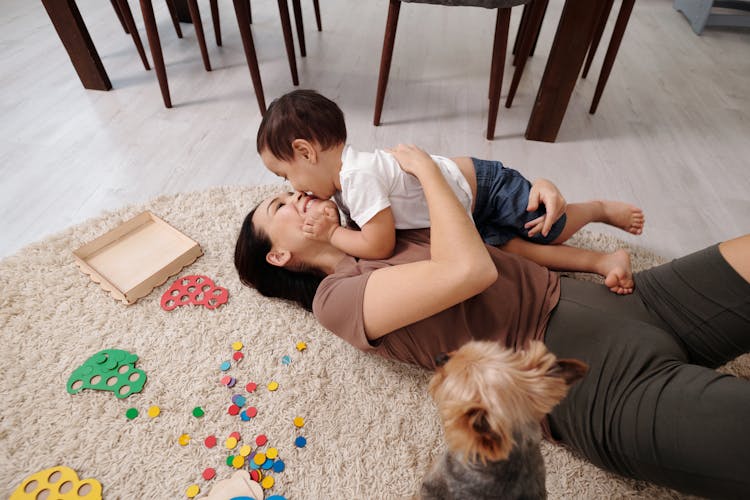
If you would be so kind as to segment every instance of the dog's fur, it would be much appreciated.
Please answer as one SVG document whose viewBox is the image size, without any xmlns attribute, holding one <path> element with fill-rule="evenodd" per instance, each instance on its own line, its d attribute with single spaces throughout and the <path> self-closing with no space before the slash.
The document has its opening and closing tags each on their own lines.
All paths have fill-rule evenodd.
<svg viewBox="0 0 750 500">
<path fill-rule="evenodd" d="M 540 342 L 532 342 L 526 350 L 515 352 L 504 348 L 497 342 L 471 341 L 452 353 L 443 356 L 428 388 L 438 408 L 444 427 L 447 450 L 434 464 L 424 480 L 420 495 L 425 499 L 546 499 L 545 468 L 540 449 L 542 419 L 566 396 L 570 385 L 585 375 L 588 366 L 577 360 L 559 360 Z"/>
</svg>

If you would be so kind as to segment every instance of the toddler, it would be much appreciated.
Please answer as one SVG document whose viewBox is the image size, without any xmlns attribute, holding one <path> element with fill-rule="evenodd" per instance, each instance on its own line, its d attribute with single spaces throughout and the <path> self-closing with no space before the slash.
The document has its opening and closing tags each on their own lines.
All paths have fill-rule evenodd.
<svg viewBox="0 0 750 500">
<path fill-rule="evenodd" d="M 328 240 L 336 247 L 355 257 L 370 259 L 385 259 L 393 253 L 396 229 L 416 229 L 430 226 L 427 204 L 418 180 L 401 169 L 395 158 L 389 151 L 361 152 L 346 144 L 347 135 L 343 112 L 334 102 L 312 90 L 295 90 L 273 101 L 262 120 L 257 137 L 257 148 L 266 167 L 275 174 L 289 181 L 295 189 L 321 199 L 333 198 L 350 223 L 346 228 L 338 223 L 338 214 L 328 212 L 326 219 L 306 219 L 303 229 L 307 237 Z M 634 234 L 641 234 L 645 220 L 642 211 L 636 207 L 619 201 L 594 201 L 566 204 L 556 187 L 549 181 L 540 178 L 531 183 L 518 172 L 498 162 L 466 157 L 453 158 L 431 155 L 471 217 L 485 242 L 525 257 L 541 265 L 557 270 L 592 272 L 604 276 L 606 287 L 618 294 L 632 293 L 633 283 L 629 254 L 621 248 L 609 254 L 561 245 L 588 222 L 603 222 Z M 303 207 L 315 201 L 311 196 Z"/>
</svg>

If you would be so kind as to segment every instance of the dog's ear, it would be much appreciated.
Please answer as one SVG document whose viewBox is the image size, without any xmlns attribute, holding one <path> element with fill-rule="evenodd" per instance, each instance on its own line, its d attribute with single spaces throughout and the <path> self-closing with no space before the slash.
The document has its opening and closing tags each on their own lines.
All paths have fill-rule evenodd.
<svg viewBox="0 0 750 500">
<path fill-rule="evenodd" d="M 563 379 L 567 385 L 571 385 L 582 378 L 588 370 L 588 365 L 581 361 L 574 359 L 558 359 L 546 374 L 549 376 L 558 377 Z"/>
</svg>

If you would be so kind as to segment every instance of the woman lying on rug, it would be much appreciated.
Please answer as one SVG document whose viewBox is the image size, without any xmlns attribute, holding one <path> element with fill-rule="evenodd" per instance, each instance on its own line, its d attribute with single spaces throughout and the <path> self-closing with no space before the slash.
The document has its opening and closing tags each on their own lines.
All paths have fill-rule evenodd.
<svg viewBox="0 0 750 500">
<path fill-rule="evenodd" d="M 598 466 L 632 477 L 709 497 L 736 497 L 750 493 L 747 465 L 750 461 L 750 382 L 713 371 L 717 367 L 750 350 L 750 235 L 731 240 L 637 274 L 634 295 L 616 296 L 600 285 L 564 277 L 526 260 L 485 245 L 471 221 L 429 156 L 413 146 L 399 146 L 394 152 L 403 169 L 419 178 L 427 196 L 432 230 L 400 231 L 394 256 L 384 261 L 356 260 L 326 243 L 306 238 L 303 220 L 310 212 L 339 223 L 331 201 L 312 200 L 301 193 L 286 193 L 263 201 L 245 219 L 235 249 L 235 263 L 242 281 L 265 295 L 290 299 L 313 311 L 322 325 L 361 350 L 433 369 L 435 355 L 454 350 L 471 339 L 494 339 L 509 347 L 521 348 L 531 340 L 542 340 L 557 357 L 580 359 L 589 365 L 589 373 L 571 389 L 567 397 L 549 416 L 549 436 L 573 447 Z M 552 185 L 543 188 L 543 202 L 560 193 Z"/>
</svg>

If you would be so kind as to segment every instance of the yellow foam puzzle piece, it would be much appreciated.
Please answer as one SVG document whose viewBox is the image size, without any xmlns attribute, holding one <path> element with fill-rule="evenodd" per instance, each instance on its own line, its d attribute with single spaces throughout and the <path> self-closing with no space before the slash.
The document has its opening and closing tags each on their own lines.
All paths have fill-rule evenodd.
<svg viewBox="0 0 750 500">
<path fill-rule="evenodd" d="M 46 489 L 48 493 L 46 497 L 63 500 L 102 500 L 102 487 L 98 480 L 90 478 L 81 480 L 73 469 L 63 466 L 57 466 L 40 471 L 26 478 L 21 484 L 10 496 L 9 500 L 36 500 Z"/>
</svg>

